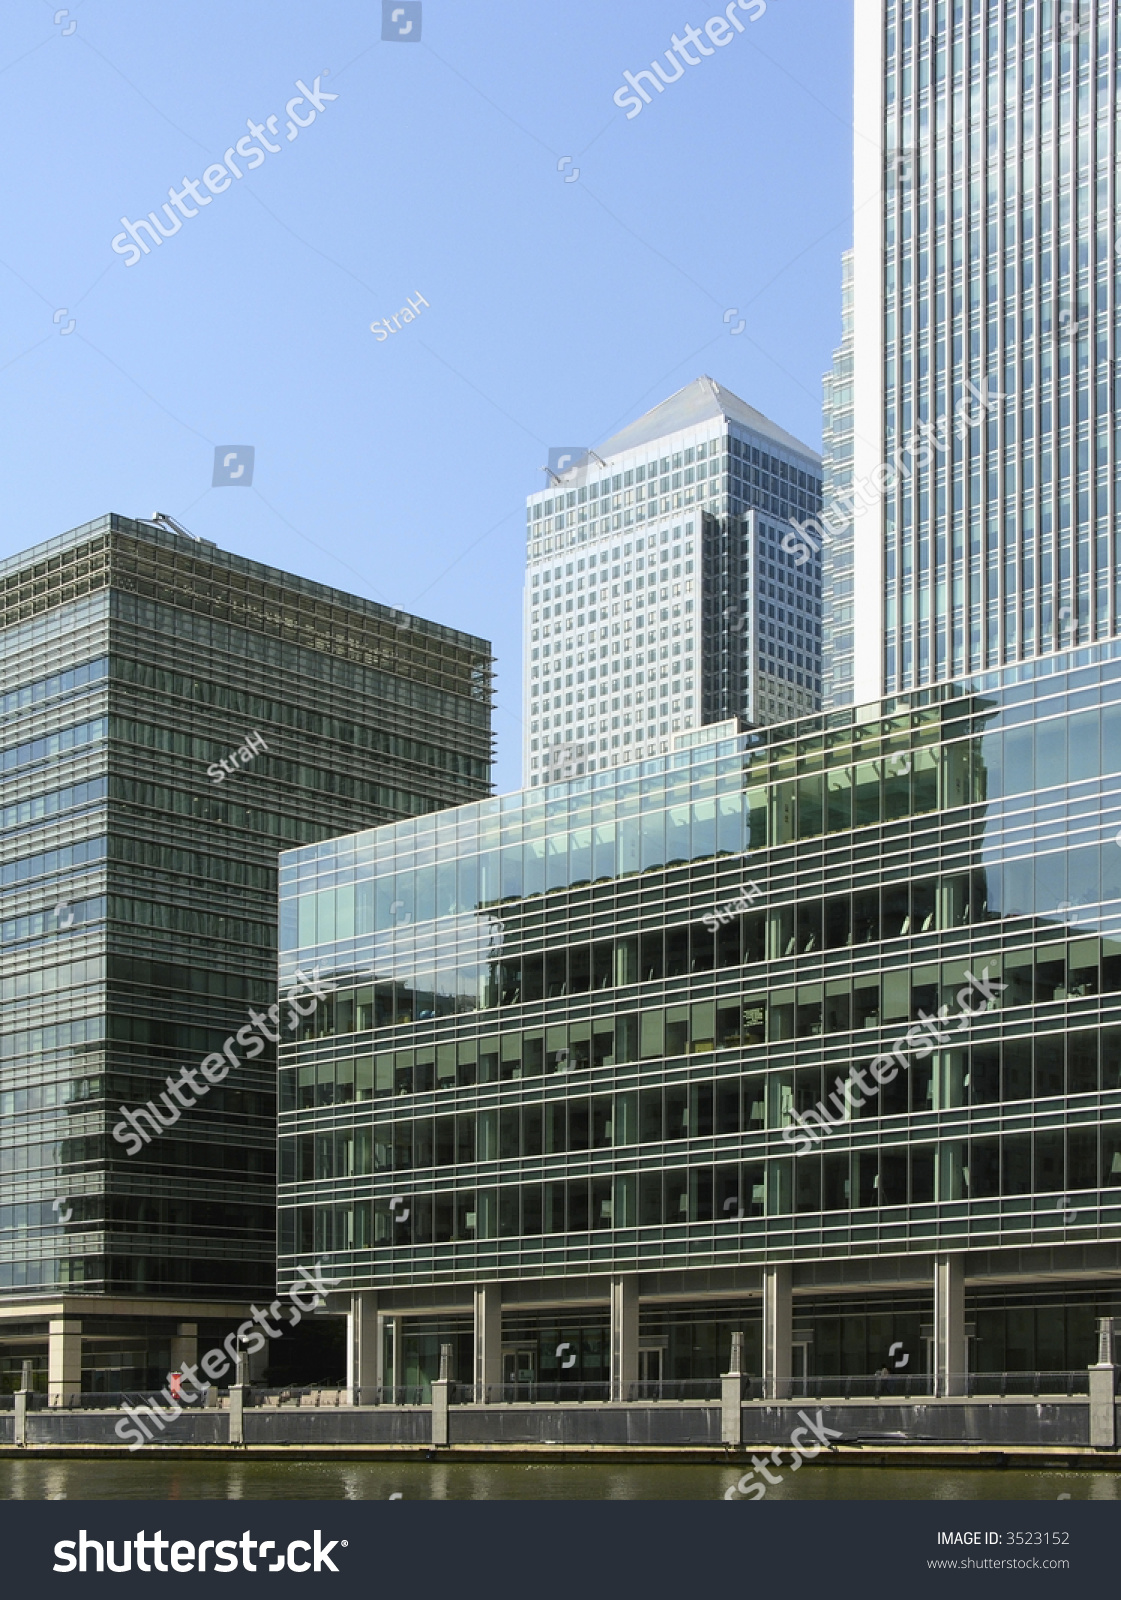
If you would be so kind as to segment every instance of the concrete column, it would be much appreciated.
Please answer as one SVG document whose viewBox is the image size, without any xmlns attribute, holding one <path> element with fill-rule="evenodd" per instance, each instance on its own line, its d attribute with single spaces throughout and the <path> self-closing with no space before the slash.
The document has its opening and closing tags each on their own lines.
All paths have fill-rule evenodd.
<svg viewBox="0 0 1121 1600">
<path fill-rule="evenodd" d="M 51 1318 L 49 1325 L 48 1391 L 50 1405 L 65 1404 L 81 1394 L 81 1360 L 82 1354 L 81 1321 L 70 1318 Z"/>
<path fill-rule="evenodd" d="M 196 1365 L 198 1358 L 198 1338 L 197 1322 L 180 1322 L 177 1326 L 176 1333 L 170 1340 L 170 1372 L 182 1371 L 187 1365 Z"/>
<path fill-rule="evenodd" d="M 475 1286 L 474 1295 L 474 1390 L 476 1403 L 486 1403 L 489 1391 L 498 1389 L 502 1380 L 502 1333 L 501 1288 L 498 1283 Z"/>
<path fill-rule="evenodd" d="M 198 1353 L 197 1322 L 180 1322 L 169 1342 L 169 1356 L 168 1381 L 173 1373 L 182 1373 L 185 1367 L 197 1365 Z M 192 1386 L 188 1381 L 183 1390 L 184 1399 L 195 1394 Z"/>
<path fill-rule="evenodd" d="M 381 1330 L 376 1293 L 351 1294 L 347 1322 L 347 1388 L 351 1404 L 358 1405 L 375 1403 L 377 1391 L 381 1385 Z"/>
<path fill-rule="evenodd" d="M 451 1376 L 452 1345 L 443 1343 L 440 1347 L 440 1363 L 439 1376 L 432 1384 L 431 1433 L 431 1442 L 433 1446 L 447 1446 L 449 1442 L 449 1392 Z"/>
<path fill-rule="evenodd" d="M 610 1295 L 610 1398 L 615 1401 L 625 1400 L 638 1380 L 639 1318 L 638 1282 L 636 1274 L 612 1277 Z"/>
<path fill-rule="evenodd" d="M 964 1394 L 966 1390 L 966 1351 L 964 1277 L 964 1256 L 960 1253 L 935 1256 L 934 1266 L 933 1373 L 933 1394 L 940 1398 Z"/>
<path fill-rule="evenodd" d="M 388 1334 L 389 1354 L 388 1371 L 383 1372 L 383 1380 L 387 1386 L 391 1384 L 396 1389 L 403 1386 L 403 1333 L 404 1319 L 399 1316 L 392 1316 L 382 1319 L 384 1329 Z"/>
<path fill-rule="evenodd" d="M 738 1446 L 743 1443 L 742 1413 L 743 1387 L 743 1350 L 744 1336 L 742 1332 L 733 1332 L 732 1337 L 731 1360 L 728 1372 L 722 1375 L 721 1390 L 721 1411 L 722 1443 Z"/>
<path fill-rule="evenodd" d="M 1114 1320 L 1110 1318 L 1098 1319 L 1099 1344 L 1098 1363 L 1089 1367 L 1089 1442 L 1092 1448 L 1116 1449 L 1116 1370 L 1113 1359 L 1114 1345 Z"/>
<path fill-rule="evenodd" d="M 792 1372 L 792 1268 L 788 1262 L 763 1267 L 763 1398 L 772 1400 L 789 1398 Z"/>
</svg>

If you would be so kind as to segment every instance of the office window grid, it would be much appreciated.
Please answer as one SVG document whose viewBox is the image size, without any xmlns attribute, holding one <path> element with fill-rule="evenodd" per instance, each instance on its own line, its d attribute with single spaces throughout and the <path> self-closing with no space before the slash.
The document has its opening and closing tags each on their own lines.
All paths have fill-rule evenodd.
<svg viewBox="0 0 1121 1600">
<path fill-rule="evenodd" d="M 1107 637 L 1117 630 L 1116 453 L 1111 386 L 1117 340 L 1116 137 L 1118 18 L 1109 2 L 1009 7 L 998 0 L 946 9 L 924 0 L 900 0 L 885 7 L 884 424 L 884 460 L 890 462 L 918 425 L 951 417 L 969 382 L 1001 392 L 988 420 L 903 478 L 885 504 L 885 688 L 889 692 Z"/>
<path fill-rule="evenodd" d="M 1042 677 L 981 694 L 895 701 L 876 722 L 847 712 L 798 724 L 799 739 L 761 736 L 772 764 L 736 778 L 750 735 L 723 762 L 742 831 L 728 853 L 665 865 L 666 853 L 583 885 L 558 871 L 554 889 L 489 897 L 474 879 L 493 940 L 470 985 L 441 1005 L 436 974 L 458 946 L 430 939 L 419 914 L 406 958 L 390 924 L 371 946 L 359 931 L 361 879 L 398 899 L 411 847 L 389 847 L 388 831 L 285 857 L 282 901 L 354 914 L 342 943 L 297 944 L 291 912 L 282 917 L 282 974 L 313 956 L 332 972 L 339 992 L 281 1057 L 281 1272 L 326 1252 L 348 1288 L 585 1270 L 737 1263 L 931 1247 L 941 1237 L 978 1248 L 1095 1237 L 1117 1219 L 1121 1155 L 1121 780 L 1105 776 L 1121 748 L 1118 667 Z M 957 1038 L 924 1057 L 810 1153 L 793 1155 L 785 1131 L 857 1063 L 894 1050 L 919 1014 L 956 1016 L 971 973 L 1005 986 Z M 457 829 L 461 863 L 474 854 L 474 818 L 465 813 L 412 827 L 417 894 L 427 852 L 415 830 Z M 698 778 L 721 807 L 717 761 L 703 749 L 675 758 L 682 800 Z M 579 879 L 598 876 L 571 814 L 554 820 Z M 550 833 L 529 796 L 525 845 Z M 468 913 L 467 901 L 443 916 L 449 935 Z M 763 892 L 745 911 L 743 892 L 753 882 Z"/>
<path fill-rule="evenodd" d="M 820 613 L 816 566 L 795 578 L 791 557 L 783 550 L 757 550 L 756 511 L 769 514 L 764 536 L 778 540 L 788 517 L 817 514 L 821 487 L 818 463 L 737 422 L 727 421 L 718 433 L 710 421 L 621 452 L 605 461 L 594 451 L 527 503 L 527 569 L 525 595 L 524 771 L 531 788 L 671 751 L 676 735 L 733 717 L 751 723 L 800 714 L 817 706 L 820 692 Z M 788 612 L 769 630 L 756 619 L 756 567 L 768 557 L 789 567 Z M 650 672 L 679 654 L 694 659 L 691 681 L 671 685 L 670 704 L 651 717 Z M 604 707 L 601 688 L 604 663 L 623 678 Z M 599 695 L 591 695 L 588 671 L 595 662 Z"/>
</svg>

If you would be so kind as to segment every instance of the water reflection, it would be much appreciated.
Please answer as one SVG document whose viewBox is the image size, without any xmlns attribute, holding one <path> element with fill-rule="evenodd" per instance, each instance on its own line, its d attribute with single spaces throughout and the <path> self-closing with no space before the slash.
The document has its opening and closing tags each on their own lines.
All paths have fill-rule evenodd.
<svg viewBox="0 0 1121 1600">
<path fill-rule="evenodd" d="M 0 1496 L 6 1499 L 329 1500 L 572 1500 L 718 1500 L 736 1484 L 746 1465 L 704 1464 L 457 1463 L 410 1460 L 361 1463 L 310 1461 L 283 1462 L 167 1461 L 150 1452 L 142 1461 L 38 1461 L 26 1459 L 0 1462 Z M 1118 1501 L 1121 1497 L 1121 1477 L 1114 1473 L 1063 1469 L 1023 1470 L 887 1468 L 812 1462 L 767 1490 L 769 1499 L 820 1500 L 1081 1500 Z"/>
</svg>

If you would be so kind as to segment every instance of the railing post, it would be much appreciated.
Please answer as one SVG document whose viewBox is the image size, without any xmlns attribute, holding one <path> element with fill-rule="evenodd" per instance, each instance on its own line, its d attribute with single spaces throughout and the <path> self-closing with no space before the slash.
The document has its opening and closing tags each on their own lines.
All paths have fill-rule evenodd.
<svg viewBox="0 0 1121 1600">
<path fill-rule="evenodd" d="M 26 1419 L 32 1385 L 32 1361 L 23 1360 L 21 1372 L 21 1385 L 14 1397 L 14 1443 L 16 1447 L 25 1447 L 27 1442 L 26 1435 Z"/>
<path fill-rule="evenodd" d="M 744 1336 L 742 1332 L 732 1332 L 730 1370 L 721 1377 L 721 1435 L 723 1444 L 739 1447 L 743 1441 L 742 1405 L 743 1391 L 743 1350 Z"/>
<path fill-rule="evenodd" d="M 229 1390 L 229 1411 L 228 1442 L 232 1445 L 245 1445 L 244 1424 L 244 1413 L 247 1395 L 247 1386 L 244 1381 L 245 1373 L 245 1353 L 239 1345 L 236 1352 L 235 1367 L 235 1380 Z"/>
<path fill-rule="evenodd" d="M 1094 1449 L 1116 1449 L 1116 1369 L 1114 1363 L 1114 1319 L 1101 1317 L 1098 1321 L 1099 1346 L 1097 1363 L 1089 1366 L 1089 1444 Z"/>
<path fill-rule="evenodd" d="M 450 1371 L 452 1348 L 451 1344 L 441 1344 L 440 1349 L 440 1363 L 439 1376 L 432 1384 L 431 1429 L 431 1442 L 433 1446 L 447 1446 L 449 1442 L 449 1421 L 448 1417 L 450 1378 Z"/>
<path fill-rule="evenodd" d="M 228 1442 L 232 1445 L 244 1445 L 244 1393 L 243 1386 L 235 1383 L 229 1389 Z"/>
</svg>

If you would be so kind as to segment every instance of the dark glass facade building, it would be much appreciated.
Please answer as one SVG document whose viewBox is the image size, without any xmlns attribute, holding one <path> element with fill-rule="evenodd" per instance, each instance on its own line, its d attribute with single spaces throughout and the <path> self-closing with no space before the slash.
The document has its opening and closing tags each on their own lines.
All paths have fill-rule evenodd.
<svg viewBox="0 0 1121 1600">
<path fill-rule="evenodd" d="M 0 563 L 0 714 L 3 718 L 0 1100 L 0 1383 L 9 1388 L 26 1356 L 50 1379 L 52 1395 L 136 1386 L 187 1358 L 195 1340 L 274 1289 L 275 1046 L 267 1019 L 252 1050 L 235 1036 L 276 1001 L 276 858 L 280 848 L 477 798 L 490 792 L 490 652 L 487 642 L 278 571 L 151 525 L 111 515 Z M 230 1042 L 236 1062 L 220 1082 L 198 1077 L 201 1062 Z M 192 1069 L 202 1093 L 167 1094 L 169 1076 Z"/>
<path fill-rule="evenodd" d="M 281 982 L 317 962 L 338 988 L 280 1049 L 280 1282 L 302 1265 L 327 1262 L 351 1315 L 351 1384 L 363 1389 L 430 1379 L 441 1341 L 454 1344 L 458 1378 L 479 1384 L 597 1384 L 622 1397 L 644 1384 L 713 1385 L 742 1329 L 750 1370 L 768 1393 L 902 1372 L 918 1389 L 948 1394 L 1020 1380 L 1000 1375 L 1078 1370 L 1096 1357 L 1095 1318 L 1118 1309 L 1121 1263 L 1121 649 L 1109 646 L 716 741 L 625 768 L 285 852 L 281 868 Z"/>
</svg>

